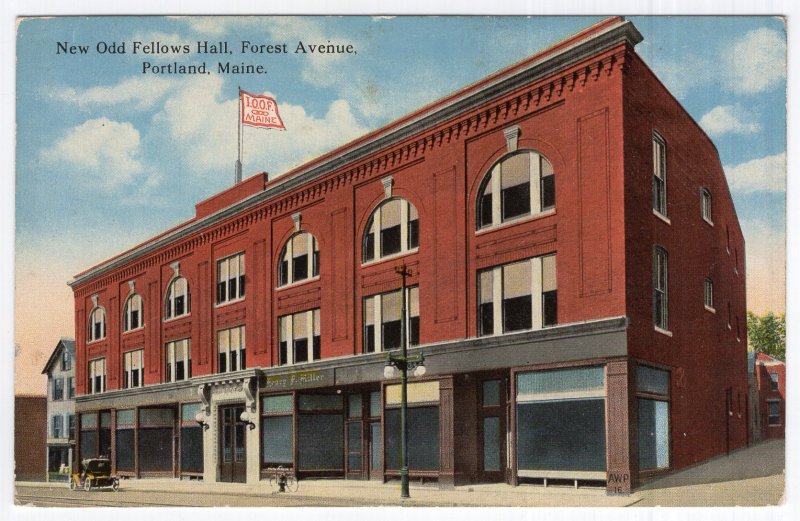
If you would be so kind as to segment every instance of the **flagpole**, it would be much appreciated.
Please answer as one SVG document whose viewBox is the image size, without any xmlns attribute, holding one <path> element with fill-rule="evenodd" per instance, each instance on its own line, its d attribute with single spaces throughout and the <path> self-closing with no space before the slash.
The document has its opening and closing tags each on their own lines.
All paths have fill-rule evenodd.
<svg viewBox="0 0 800 521">
<path fill-rule="evenodd" d="M 238 97 L 238 116 L 237 149 L 238 157 L 235 166 L 235 184 L 242 182 L 242 135 L 243 131 L 242 126 L 242 91 L 240 85 L 238 88 L 239 92 Z"/>
</svg>

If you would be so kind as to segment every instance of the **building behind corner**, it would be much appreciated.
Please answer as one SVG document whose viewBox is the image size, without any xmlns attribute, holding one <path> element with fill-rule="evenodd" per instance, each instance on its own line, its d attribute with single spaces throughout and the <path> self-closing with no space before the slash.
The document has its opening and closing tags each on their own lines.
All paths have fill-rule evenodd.
<svg viewBox="0 0 800 521">
<path fill-rule="evenodd" d="M 412 353 L 424 352 L 427 373 L 409 384 L 410 473 L 413 479 L 436 481 L 442 487 L 479 482 L 602 483 L 609 493 L 627 493 L 644 481 L 747 445 L 748 404 L 743 237 L 715 146 L 633 50 L 643 37 L 630 22 L 615 16 L 273 180 L 260 173 L 196 205 L 195 218 L 79 274 L 70 282 L 75 298 L 78 457 L 110 454 L 116 474 L 139 477 L 176 476 L 255 483 L 280 464 L 302 477 L 390 480 L 399 476 L 399 381 L 382 378 L 387 352 L 400 346 L 401 323 L 405 321 Z M 406 317 L 401 315 L 402 283 L 395 268 L 409 268 Z"/>
</svg>

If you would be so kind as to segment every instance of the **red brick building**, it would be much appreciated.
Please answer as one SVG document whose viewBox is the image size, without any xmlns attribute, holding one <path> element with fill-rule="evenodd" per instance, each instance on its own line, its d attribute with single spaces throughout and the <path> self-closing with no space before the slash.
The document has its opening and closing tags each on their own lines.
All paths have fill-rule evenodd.
<svg viewBox="0 0 800 521">
<path fill-rule="evenodd" d="M 754 384 L 757 391 L 760 439 L 785 438 L 786 408 L 786 367 L 784 362 L 761 352 L 756 352 L 754 367 Z"/>
<path fill-rule="evenodd" d="M 673 471 L 747 444 L 744 241 L 715 146 L 633 50 L 642 37 L 632 24 L 617 16 L 274 179 L 260 173 L 196 205 L 196 217 L 74 277 L 80 451 L 83 455 L 110 453 L 120 475 L 196 475 L 212 481 L 258 481 L 275 465 L 291 466 L 300 476 L 334 476 L 358 479 L 390 479 L 398 475 L 398 385 L 382 378 L 386 352 L 399 346 L 402 320 L 406 321 L 412 353 L 424 352 L 427 374 L 409 385 L 410 475 L 447 485 L 485 481 L 538 482 L 557 480 L 604 482 L 610 493 L 625 493 L 652 475 Z M 409 268 L 406 317 L 401 317 L 400 264 Z"/>
</svg>

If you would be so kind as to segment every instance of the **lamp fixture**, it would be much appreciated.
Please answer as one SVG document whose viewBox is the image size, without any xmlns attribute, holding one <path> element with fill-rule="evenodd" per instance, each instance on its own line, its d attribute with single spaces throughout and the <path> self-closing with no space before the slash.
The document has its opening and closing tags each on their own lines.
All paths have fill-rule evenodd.
<svg viewBox="0 0 800 521">
<path fill-rule="evenodd" d="M 207 430 L 210 426 L 206 420 L 206 415 L 201 411 L 195 415 L 195 420 L 198 424 L 200 426 L 204 429 L 202 430 Z"/>
<path fill-rule="evenodd" d="M 255 424 L 252 420 L 249 412 L 245 411 L 243 411 L 240 416 L 239 419 L 244 424 L 248 425 L 249 429 L 251 430 L 255 429 L 256 425 Z"/>
</svg>

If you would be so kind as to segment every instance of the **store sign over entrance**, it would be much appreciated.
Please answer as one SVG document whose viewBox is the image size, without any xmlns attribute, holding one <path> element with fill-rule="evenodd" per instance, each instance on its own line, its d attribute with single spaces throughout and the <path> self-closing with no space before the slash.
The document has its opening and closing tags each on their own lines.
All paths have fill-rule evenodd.
<svg viewBox="0 0 800 521">
<path fill-rule="evenodd" d="M 330 386 L 334 385 L 334 373 L 333 369 L 326 369 L 322 370 L 314 370 L 298 371 L 275 375 L 267 375 L 265 378 L 265 388 L 270 390 L 287 389 L 294 389 Z"/>
</svg>

